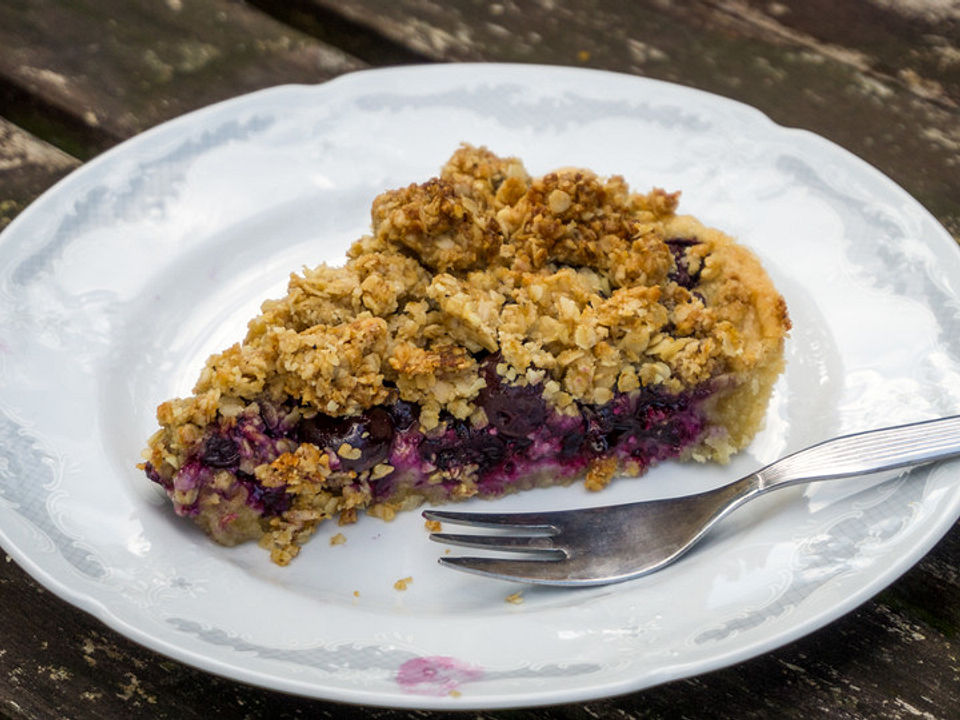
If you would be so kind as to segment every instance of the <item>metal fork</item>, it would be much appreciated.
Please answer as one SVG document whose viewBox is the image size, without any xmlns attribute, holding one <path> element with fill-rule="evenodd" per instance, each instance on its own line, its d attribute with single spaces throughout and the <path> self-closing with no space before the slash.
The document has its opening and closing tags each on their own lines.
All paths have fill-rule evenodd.
<svg viewBox="0 0 960 720">
<path fill-rule="evenodd" d="M 843 436 L 801 450 L 734 482 L 710 491 L 681 497 L 594 508 L 549 512 L 479 513 L 429 509 L 422 513 L 425 519 L 513 533 L 477 534 L 431 533 L 431 540 L 459 546 L 523 553 L 524 557 L 440 557 L 441 565 L 499 579 L 558 586 L 587 586 L 622 582 L 654 572 L 677 560 L 706 534 L 720 519 L 759 495 L 793 484 L 854 476 L 920 465 L 960 455 L 960 415 Z"/>
</svg>

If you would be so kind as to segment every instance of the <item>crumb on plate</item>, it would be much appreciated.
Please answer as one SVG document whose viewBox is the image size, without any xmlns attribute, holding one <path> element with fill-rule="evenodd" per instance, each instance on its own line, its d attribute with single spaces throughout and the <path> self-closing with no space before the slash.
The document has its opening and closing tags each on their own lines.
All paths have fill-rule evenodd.
<svg viewBox="0 0 960 720">
<path fill-rule="evenodd" d="M 407 590 L 409 585 L 413 580 L 412 576 L 407 576 L 409 577 L 402 578 L 396 581 L 393 586 L 395 590 L 399 591 L 403 591 Z"/>
</svg>

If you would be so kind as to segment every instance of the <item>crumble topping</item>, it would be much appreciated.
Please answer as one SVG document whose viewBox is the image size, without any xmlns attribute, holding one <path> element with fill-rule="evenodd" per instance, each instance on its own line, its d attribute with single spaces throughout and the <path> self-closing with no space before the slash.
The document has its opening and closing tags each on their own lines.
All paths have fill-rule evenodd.
<svg viewBox="0 0 960 720">
<path fill-rule="evenodd" d="M 435 179 L 383 194 L 373 203 L 373 234 L 355 243 L 343 268 L 320 267 L 290 276 L 288 296 L 263 303 L 262 314 L 250 322 L 246 340 L 210 358 L 186 406 L 175 412 L 196 417 L 201 426 L 221 398 L 294 397 L 328 415 L 349 415 L 397 397 L 425 407 L 421 422 L 428 431 L 442 411 L 483 423 L 475 401 L 483 385 L 473 356 L 480 351 L 502 353 L 505 375 L 517 383 L 546 381 L 549 401 L 560 410 L 576 401 L 603 403 L 619 391 L 656 383 L 677 392 L 723 372 L 752 367 L 778 348 L 788 323 L 785 304 L 775 290 L 748 281 L 763 271 L 753 256 L 721 233 L 674 214 L 679 193 L 632 194 L 621 177 L 602 180 L 586 170 L 563 169 L 533 181 L 516 158 L 498 158 L 486 150 L 463 145 Z M 700 276 L 696 293 L 681 285 L 674 276 L 677 263 L 668 241 L 676 237 L 697 239 L 682 251 L 687 273 Z"/>
</svg>

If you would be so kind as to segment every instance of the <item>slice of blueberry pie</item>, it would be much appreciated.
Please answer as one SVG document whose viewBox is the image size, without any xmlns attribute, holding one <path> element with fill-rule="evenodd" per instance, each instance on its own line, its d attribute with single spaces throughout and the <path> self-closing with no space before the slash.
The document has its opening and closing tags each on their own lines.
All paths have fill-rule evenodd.
<svg viewBox="0 0 960 720">
<path fill-rule="evenodd" d="M 151 439 L 141 468 L 169 494 L 177 513 L 192 518 L 216 541 L 229 545 L 257 538 L 278 564 L 287 564 L 322 520 L 336 516 L 342 524 L 354 521 L 359 510 L 384 519 L 420 504 L 483 497 L 583 478 L 590 489 L 601 489 L 617 474 L 637 476 L 667 458 L 724 461 L 752 438 L 762 421 L 771 389 L 783 366 L 784 339 L 789 328 L 786 306 L 753 254 L 723 234 L 675 212 L 678 193 L 634 194 L 620 177 L 600 178 L 587 170 L 565 169 L 532 179 L 518 159 L 497 157 L 486 150 L 463 145 L 434 179 L 382 194 L 372 204 L 372 233 L 353 244 L 343 267 L 322 266 L 291 277 L 287 296 L 265 302 L 243 341 L 209 358 L 191 397 L 163 402 L 157 412 L 161 428 Z"/>
</svg>

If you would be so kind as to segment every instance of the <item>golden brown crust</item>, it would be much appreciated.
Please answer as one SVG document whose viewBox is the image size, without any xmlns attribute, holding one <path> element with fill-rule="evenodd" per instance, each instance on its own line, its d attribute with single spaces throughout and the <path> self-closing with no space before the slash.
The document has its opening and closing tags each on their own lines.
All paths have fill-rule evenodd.
<svg viewBox="0 0 960 720">
<path fill-rule="evenodd" d="M 493 218 L 482 212 L 483 208 L 466 196 L 457 194 L 454 184 L 436 177 L 421 185 L 412 184 L 406 188 L 387 192 L 375 199 L 372 210 L 373 228 L 376 239 L 389 249 L 400 252 L 408 251 L 413 253 L 421 264 L 433 271 L 442 273 L 451 270 L 465 270 L 483 267 L 495 258 L 500 248 L 502 236 Z"/>
</svg>

